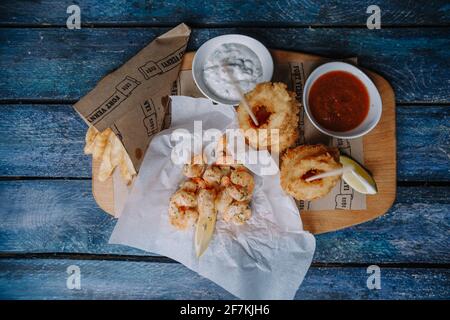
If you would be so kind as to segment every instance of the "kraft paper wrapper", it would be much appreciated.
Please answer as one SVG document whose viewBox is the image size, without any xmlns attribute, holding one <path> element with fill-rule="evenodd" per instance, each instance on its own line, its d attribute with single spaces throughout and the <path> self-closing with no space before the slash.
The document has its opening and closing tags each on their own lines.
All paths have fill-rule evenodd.
<svg viewBox="0 0 450 320">
<path fill-rule="evenodd" d="M 154 135 L 169 125 L 168 112 L 169 95 L 178 76 L 181 62 L 186 48 L 190 33 L 189 27 L 184 24 L 180 24 L 166 33 L 158 37 L 122 66 L 102 79 L 95 88 L 74 105 L 75 110 L 80 114 L 87 124 L 101 131 L 110 127 L 122 142 L 136 169 L 138 171 L 149 143 Z"/>
</svg>

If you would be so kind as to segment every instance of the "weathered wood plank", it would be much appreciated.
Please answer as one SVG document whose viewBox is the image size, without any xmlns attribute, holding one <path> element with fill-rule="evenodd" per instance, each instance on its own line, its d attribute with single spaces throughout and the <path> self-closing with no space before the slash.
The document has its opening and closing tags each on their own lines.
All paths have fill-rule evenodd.
<svg viewBox="0 0 450 320">
<path fill-rule="evenodd" d="M 35 180 L 31 181 L 0 181 L 0 202 L 2 206 L 0 213 L 0 252 L 7 253 L 72 253 L 146 255 L 153 255 L 139 250 L 117 245 L 108 245 L 107 243 L 116 221 L 96 206 L 91 194 L 90 181 Z M 369 263 L 378 261 L 397 263 L 450 263 L 450 253 L 448 249 L 450 245 L 450 187 L 399 187 L 397 201 L 389 213 L 371 222 L 336 232 L 317 236 L 317 248 L 313 262 L 324 263 Z"/>
<path fill-rule="evenodd" d="M 70 105 L 1 105 L 0 110 L 0 176 L 31 176 L 62 177 L 91 177 L 91 157 L 84 155 L 83 149 L 84 145 L 84 136 L 88 127 Z"/>
<path fill-rule="evenodd" d="M 368 290 L 367 285 L 367 278 L 368 276 L 366 267 L 362 268 L 311 268 L 296 295 L 296 299 L 325 299 L 350 300 L 354 299 L 375 300 L 433 299 L 439 299 L 448 300 L 450 296 L 449 290 L 450 280 L 450 269 L 405 269 L 381 268 L 381 290 Z"/>
<path fill-rule="evenodd" d="M 403 28 L 375 30 L 347 28 L 218 28 L 216 29 L 194 29 L 188 49 L 193 50 L 212 37 L 228 33 L 243 33 L 259 39 L 269 47 L 311 53 L 339 58 L 358 56 L 361 65 L 378 72 L 389 80 L 394 88 L 398 102 L 450 102 L 450 41 L 447 28 Z M 158 35 L 164 32 L 165 28 L 140 29 L 121 28 L 68 30 L 64 28 L 54 29 L 13 29 L 5 28 L 0 30 L 0 41 L 3 45 L 1 53 L 0 65 L 5 81 L 0 82 L 0 99 L 78 99 L 89 91 L 105 75 L 122 64 Z"/>
<path fill-rule="evenodd" d="M 366 13 L 367 7 L 373 3 L 367 0 L 343 1 L 322 1 L 286 0 L 269 2 L 229 0 L 223 1 L 208 1 L 188 0 L 184 1 L 168 0 L 145 1 L 141 0 L 106 0 L 102 1 L 90 0 L 81 0 L 76 2 L 81 8 L 82 24 L 104 23 L 113 24 L 173 25 L 180 22 L 193 23 L 197 25 L 203 24 L 240 25 L 254 24 L 275 25 L 279 24 L 286 25 L 354 25 L 365 26 L 369 14 Z M 382 26 L 393 25 L 444 25 L 450 23 L 450 9 L 445 0 L 427 2 L 419 1 L 405 2 L 380 0 L 375 3 L 380 7 L 382 15 Z M 68 16 L 66 12 L 69 3 L 53 0 L 33 1 L 17 0 L 15 1 L 1 1 L 0 6 L 0 21 L 4 24 L 15 25 L 19 23 L 26 24 L 41 24 L 64 25 Z"/>
<path fill-rule="evenodd" d="M 0 264 L 0 299 L 236 299 L 219 286 L 177 263 L 155 263 L 120 261 L 113 261 L 34 259 L 1 259 Z M 341 268 L 311 267 L 296 295 L 295 299 L 449 299 L 450 269 L 429 269 L 381 268 L 381 290 L 369 290 L 366 285 L 367 278 L 366 267 L 356 268 Z M 71 290 L 66 287 L 67 276 L 66 269 L 71 265 L 80 266 L 81 276 L 81 290 Z"/>
<path fill-rule="evenodd" d="M 426 181 L 449 181 L 450 175 L 450 106 L 433 107 L 416 105 L 417 106 L 397 106 L 397 179 L 403 181 L 407 180 Z"/>
<path fill-rule="evenodd" d="M 113 261 L 65 260 L 43 260 L 39 259 L 25 260 L 18 260 L 0 259 L 0 299 L 136 299 L 230 299 L 235 298 L 219 286 L 204 278 L 180 264 L 174 263 L 156 263 Z M 70 290 L 66 288 L 67 275 L 66 270 L 69 265 L 76 265 L 80 267 L 81 275 L 81 290 Z"/>
<path fill-rule="evenodd" d="M 84 136 L 87 127 L 70 105 L 44 105 L 2 105 L 0 110 L 0 176 L 75 177 L 91 177 L 91 158 L 83 154 Z M 448 125 L 450 114 L 450 106 L 429 107 L 431 106 L 397 106 L 398 179 L 402 181 L 406 180 L 423 181 L 450 181 L 450 129 Z"/>
</svg>

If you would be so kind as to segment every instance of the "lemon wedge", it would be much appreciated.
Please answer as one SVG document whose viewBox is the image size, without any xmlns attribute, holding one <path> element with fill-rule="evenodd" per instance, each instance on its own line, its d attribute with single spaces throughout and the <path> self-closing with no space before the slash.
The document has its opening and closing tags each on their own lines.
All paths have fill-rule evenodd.
<svg viewBox="0 0 450 320">
<path fill-rule="evenodd" d="M 375 180 L 373 178 L 368 171 L 355 161 L 347 156 L 341 154 L 340 159 L 341 164 L 345 167 L 351 167 L 353 170 L 347 170 L 343 172 L 342 178 L 345 182 L 351 186 L 355 190 L 363 194 L 375 194 L 378 192 Z"/>
<path fill-rule="evenodd" d="M 203 189 L 199 191 L 197 202 L 198 202 L 198 209 L 199 215 L 195 232 L 194 243 L 197 257 L 200 257 L 208 247 L 213 235 L 215 229 L 216 219 L 217 214 L 214 207 L 214 193 L 209 190 Z"/>
<path fill-rule="evenodd" d="M 197 225 L 195 235 L 195 249 L 197 257 L 200 257 L 208 247 L 213 235 L 215 227 L 216 221 L 216 215 L 210 215 L 208 216 L 200 215 Z"/>
</svg>

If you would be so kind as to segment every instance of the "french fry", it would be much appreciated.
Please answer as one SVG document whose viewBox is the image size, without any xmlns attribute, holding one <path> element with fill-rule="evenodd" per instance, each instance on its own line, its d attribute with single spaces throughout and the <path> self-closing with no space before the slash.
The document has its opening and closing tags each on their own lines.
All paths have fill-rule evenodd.
<svg viewBox="0 0 450 320">
<path fill-rule="evenodd" d="M 95 140 L 95 144 L 93 152 L 93 158 L 97 160 L 102 158 L 102 156 L 107 145 L 109 136 L 112 132 L 113 131 L 109 128 L 108 128 L 96 136 Z"/>
<path fill-rule="evenodd" d="M 136 174 L 136 172 L 130 158 L 129 157 L 124 148 L 123 150 L 123 156 L 119 166 L 122 177 L 128 186 L 131 182 L 132 182 L 133 178 Z"/>
<path fill-rule="evenodd" d="M 132 176 L 135 176 L 137 174 L 133 164 L 129 156 L 124 149 L 124 159 L 128 170 Z"/>
<path fill-rule="evenodd" d="M 85 142 L 84 152 L 86 155 L 94 153 L 93 152 L 95 144 L 95 140 L 98 134 L 98 130 L 95 127 L 91 126 L 90 126 L 87 131 L 86 133 Z"/>
<path fill-rule="evenodd" d="M 122 160 L 119 165 L 120 172 L 123 179 L 128 186 L 131 182 L 133 177 L 132 176 L 130 172 L 128 170 L 125 162 L 122 158 Z"/>
<path fill-rule="evenodd" d="M 112 147 L 111 143 L 107 143 L 103 153 L 102 156 L 101 164 L 100 164 L 98 177 L 99 181 L 103 182 L 107 180 L 111 175 L 114 169 L 114 168 L 111 163 L 111 151 Z"/>
<path fill-rule="evenodd" d="M 98 176 L 99 181 L 105 182 L 112 174 L 116 167 L 119 167 L 122 177 L 127 185 L 131 183 L 136 173 L 134 166 L 120 140 L 109 127 L 102 132 L 99 132 L 95 127 L 91 126 L 87 131 L 85 139 L 86 143 L 84 150 L 85 154 L 92 154 L 93 158 L 97 160 L 101 160 Z"/>
<path fill-rule="evenodd" d="M 117 167 L 120 163 L 122 159 L 123 155 L 123 152 L 124 148 L 119 138 L 113 133 L 109 136 L 109 142 L 107 142 L 111 144 L 111 164 L 113 168 Z"/>
</svg>

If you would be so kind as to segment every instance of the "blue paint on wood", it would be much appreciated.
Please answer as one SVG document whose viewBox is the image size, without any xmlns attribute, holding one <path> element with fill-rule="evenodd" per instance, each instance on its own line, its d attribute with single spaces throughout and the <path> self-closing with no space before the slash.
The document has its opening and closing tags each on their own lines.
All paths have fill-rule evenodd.
<svg viewBox="0 0 450 320">
<path fill-rule="evenodd" d="M 397 262 L 448 263 L 450 259 L 450 212 L 450 187 L 398 187 L 396 200 L 392 208 L 384 215 L 372 221 L 335 232 L 328 233 L 317 236 L 316 252 L 315 261 L 328 260 L 335 262 L 362 262 L 366 263 L 387 262 Z"/>
<path fill-rule="evenodd" d="M 447 300 L 450 296 L 450 269 L 437 269 L 391 268 L 381 267 L 381 290 L 369 290 L 367 287 L 367 267 L 365 267 L 353 268 L 342 267 L 338 268 L 310 268 L 302 285 L 296 295 L 296 299 L 315 299 L 348 300 L 353 299 L 376 300 L 437 299 Z"/>
<path fill-rule="evenodd" d="M 242 33 L 257 38 L 269 47 L 297 51 L 301 51 L 338 58 L 358 56 L 361 66 L 374 70 L 385 76 L 394 88 L 398 102 L 450 102 L 450 41 L 447 28 L 428 28 L 424 29 L 404 28 L 373 30 L 349 28 L 279 28 L 223 28 L 221 29 L 194 29 L 189 44 L 189 49 L 193 50 L 212 37 L 228 33 Z M 0 29 L 0 41 L 3 45 L 0 65 L 5 81 L 0 82 L 0 99 L 77 99 L 88 93 L 102 77 L 121 65 L 157 36 L 168 30 L 159 28 L 146 29 L 136 28 L 121 28 L 69 30 L 64 28 L 56 29 L 6 29 Z"/>
<path fill-rule="evenodd" d="M 139 250 L 107 243 L 116 221 L 96 206 L 91 194 L 90 181 L 38 181 L 0 181 L 0 201 L 3 205 L 0 211 L 0 252 L 11 253 L 59 253 L 153 255 Z M 317 236 L 317 248 L 314 259 L 315 263 L 368 263 L 380 261 L 385 262 L 420 263 L 450 263 L 450 239 L 449 235 L 450 225 L 450 187 L 399 187 L 396 204 L 387 214 L 373 221 L 336 232 Z"/>
<path fill-rule="evenodd" d="M 433 107 L 417 105 L 419 106 L 397 106 L 396 110 L 397 116 L 396 120 L 397 130 L 397 166 L 398 180 L 434 181 L 432 180 L 450 181 L 450 106 Z"/>
<path fill-rule="evenodd" d="M 2 259 L 0 263 L 0 299 L 234 299 L 234 297 L 219 286 L 181 265 L 174 263 L 153 263 L 122 261 L 102 261 L 51 259 Z M 358 268 L 317 268 L 311 267 L 294 299 L 449 299 L 450 269 L 429 269 L 381 268 L 381 290 L 368 290 L 366 283 L 367 279 L 366 266 Z M 79 266 L 81 273 L 81 290 L 71 290 L 66 287 L 67 269 L 71 265 Z"/>
<path fill-rule="evenodd" d="M 82 23 L 86 25 L 94 23 L 159 25 L 163 24 L 174 25 L 181 22 L 200 24 L 243 25 L 313 25 L 352 25 L 365 26 L 369 16 L 366 12 L 367 8 L 372 2 L 365 0 L 354 0 L 350 2 L 341 0 L 329 1 L 288 0 L 274 1 L 241 0 L 209 1 L 187 0 L 183 1 L 173 0 L 155 0 L 151 1 L 133 0 L 80 0 L 73 3 L 80 5 L 82 16 Z M 446 0 L 422 2 L 424 1 L 411 1 L 405 2 L 399 1 L 379 0 L 375 3 L 382 9 L 382 26 L 397 25 L 444 25 L 450 23 L 450 9 Z M 48 0 L 34 1 L 1 1 L 0 6 L 0 21 L 4 24 L 14 25 L 19 23 L 64 25 L 68 15 L 66 11 L 69 2 Z"/>
<path fill-rule="evenodd" d="M 86 156 L 83 151 L 87 126 L 70 105 L 2 105 L 0 115 L 0 176 L 75 177 L 91 177 L 91 156 Z"/>
</svg>

